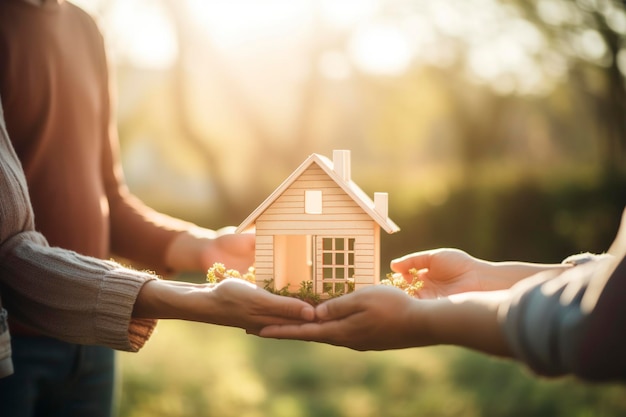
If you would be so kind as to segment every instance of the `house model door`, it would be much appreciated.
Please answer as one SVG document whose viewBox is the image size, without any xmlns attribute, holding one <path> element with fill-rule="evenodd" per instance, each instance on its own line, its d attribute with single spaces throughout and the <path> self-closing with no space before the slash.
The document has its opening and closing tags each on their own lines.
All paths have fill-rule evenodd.
<svg viewBox="0 0 626 417">
<path fill-rule="evenodd" d="M 274 288 L 281 289 L 287 286 L 289 291 L 294 292 L 298 290 L 301 282 L 312 280 L 311 239 L 311 235 L 276 235 L 274 238 Z"/>
</svg>

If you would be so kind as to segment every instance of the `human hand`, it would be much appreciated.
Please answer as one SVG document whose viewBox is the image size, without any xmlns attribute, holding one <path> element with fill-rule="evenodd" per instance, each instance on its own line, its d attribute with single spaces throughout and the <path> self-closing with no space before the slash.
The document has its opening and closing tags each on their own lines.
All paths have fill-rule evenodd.
<svg viewBox="0 0 626 417">
<path fill-rule="evenodd" d="M 254 264 L 255 246 L 255 237 L 253 233 L 247 233 L 235 234 L 235 227 L 226 227 L 216 231 L 214 235 L 207 241 L 200 255 L 203 271 L 207 270 L 217 262 L 222 264 L 228 269 L 232 269 L 243 272 L 247 271 L 249 267 Z"/>
<path fill-rule="evenodd" d="M 234 234 L 235 227 L 226 227 L 216 231 L 199 227 L 194 227 L 178 235 L 171 243 L 166 253 L 166 264 L 174 271 L 200 271 L 205 272 L 216 263 L 221 263 L 228 269 L 232 269 L 240 271 L 246 271 L 254 264 L 255 236 L 251 233 Z"/>
<path fill-rule="evenodd" d="M 262 328 L 269 325 L 298 324 L 311 321 L 315 318 L 314 308 L 310 304 L 295 298 L 275 295 L 244 280 L 230 277 L 217 284 L 195 284 L 186 282 L 165 280 L 153 280 L 146 283 L 139 293 L 134 306 L 133 317 L 140 318 L 167 319 L 177 319 L 243 328 L 249 333 L 257 333 Z"/>
<path fill-rule="evenodd" d="M 425 324 L 420 315 L 420 302 L 408 296 L 402 291 L 396 288 L 387 286 L 370 286 L 324 302 L 316 307 L 315 314 L 318 321 L 309 323 L 278 325 L 271 325 L 262 329 L 259 333 L 260 337 L 314 341 L 348 347 L 359 351 L 396 349 L 417 346 L 422 346 L 430 343 Z"/>
<path fill-rule="evenodd" d="M 417 270 L 417 279 L 423 281 L 423 287 L 414 295 L 419 298 L 433 298 L 444 297 L 457 293 L 484 290 L 480 278 L 479 269 L 489 263 L 473 257 L 461 250 L 444 248 L 413 253 L 391 261 L 391 270 L 402 275 L 407 282 L 411 282 L 414 277 L 409 271 L 413 269 Z"/>
<path fill-rule="evenodd" d="M 275 295 L 249 282 L 235 278 L 228 278 L 217 284 L 209 284 L 210 290 L 208 294 L 210 301 L 206 306 L 198 305 L 199 310 L 208 313 L 208 317 L 204 320 L 215 324 L 243 328 L 249 333 L 257 334 L 260 329 L 269 325 L 275 325 L 298 324 L 312 321 L 315 317 L 314 309 L 310 304 L 295 298 Z"/>
<path fill-rule="evenodd" d="M 398 288 L 387 286 L 371 286 L 324 302 L 315 308 L 317 322 L 266 326 L 258 334 L 262 337 L 322 342 L 361 351 L 399 349 L 444 344 L 462 346 L 501 356 L 510 356 L 511 352 L 503 336 L 498 319 L 498 308 L 510 295 L 509 290 L 474 292 L 468 292 L 434 300 L 420 300 L 409 296 Z"/>
</svg>

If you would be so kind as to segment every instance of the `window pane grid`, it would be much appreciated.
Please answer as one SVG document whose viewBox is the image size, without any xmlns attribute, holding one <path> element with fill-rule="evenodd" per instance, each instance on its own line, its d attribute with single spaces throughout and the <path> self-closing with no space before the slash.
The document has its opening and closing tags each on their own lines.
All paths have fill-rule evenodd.
<svg viewBox="0 0 626 417">
<path fill-rule="evenodd" d="M 333 293 L 337 294 L 341 293 L 352 292 L 353 286 L 349 280 L 353 278 L 355 270 L 354 265 L 354 250 L 355 238 L 323 238 L 322 243 L 322 276 L 323 280 L 322 293 Z"/>
</svg>

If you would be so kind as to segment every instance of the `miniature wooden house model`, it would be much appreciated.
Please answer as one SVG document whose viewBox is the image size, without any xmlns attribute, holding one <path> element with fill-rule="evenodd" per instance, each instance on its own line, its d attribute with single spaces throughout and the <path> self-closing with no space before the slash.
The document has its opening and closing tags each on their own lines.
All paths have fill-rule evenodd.
<svg viewBox="0 0 626 417">
<path fill-rule="evenodd" d="M 263 286 L 266 281 L 274 278 L 274 288 L 279 289 L 288 286 L 289 291 L 297 291 L 303 281 L 313 281 L 313 291 L 321 296 L 344 293 L 356 288 L 380 283 L 380 229 L 392 234 L 400 229 L 388 216 L 388 193 L 375 193 L 373 202 L 351 179 L 350 150 L 334 150 L 333 161 L 322 155 L 312 154 L 253 212 L 238 226 L 237 233 L 255 226 L 256 244 L 255 266 L 257 285 Z"/>
</svg>

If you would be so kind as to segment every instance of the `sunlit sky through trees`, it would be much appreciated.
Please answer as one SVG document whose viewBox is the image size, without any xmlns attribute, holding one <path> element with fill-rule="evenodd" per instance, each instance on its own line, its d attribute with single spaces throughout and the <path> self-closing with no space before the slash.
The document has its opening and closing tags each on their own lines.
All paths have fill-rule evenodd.
<svg viewBox="0 0 626 417">
<path fill-rule="evenodd" d="M 328 153 L 335 148 L 352 148 L 357 172 L 383 187 L 411 187 L 427 194 L 432 202 L 441 203 L 448 193 L 440 181 L 465 175 L 454 166 L 459 161 L 509 162 L 513 157 L 522 171 L 565 162 L 571 165 L 601 164 L 611 148 L 601 143 L 617 131 L 601 117 L 617 117 L 592 106 L 602 102 L 606 109 L 615 108 L 611 93 L 610 68 L 626 74 L 626 13 L 621 2 L 608 0 L 166 0 L 74 0 L 97 18 L 107 41 L 112 65 L 117 69 L 120 132 L 128 181 L 138 189 L 156 183 L 148 195 L 175 193 L 207 199 L 217 196 L 229 207 L 244 193 L 260 193 L 250 198 L 257 202 L 311 152 Z M 383 183 L 386 174 L 396 179 L 391 185 Z M 271 159 L 271 169 L 263 166 Z"/>
<path fill-rule="evenodd" d="M 468 57 L 465 68 L 469 76 L 490 83 L 503 92 L 539 93 L 547 89 L 565 73 L 567 63 L 563 56 L 548 49 L 544 35 L 521 16 L 518 10 L 506 1 L 488 0 L 441 0 L 437 1 L 391 0 L 181 0 L 175 3 L 186 16 L 187 23 L 194 26 L 226 54 L 262 56 L 276 48 L 282 48 L 282 53 L 290 53 L 290 49 L 319 38 L 342 35 L 348 38 L 345 48 L 325 51 L 317 67 L 326 78 L 349 77 L 352 68 L 375 75 L 392 76 L 400 75 L 413 65 L 452 65 L 458 57 L 460 47 L 466 48 Z M 146 0 L 107 1 L 103 0 L 76 0 L 78 4 L 93 12 L 103 11 L 101 21 L 108 34 L 110 45 L 118 58 L 142 67 L 169 67 L 177 56 L 175 33 L 168 12 L 160 1 Z M 544 21 L 556 25 L 580 20 L 581 16 L 568 0 L 542 0 L 537 3 L 538 14 Z M 580 32 L 572 44 L 580 56 L 590 60 L 602 60 L 606 53 L 606 46 L 597 32 L 591 28 Z M 616 8 L 609 23 L 619 32 L 626 33 L 626 14 Z"/>
</svg>

